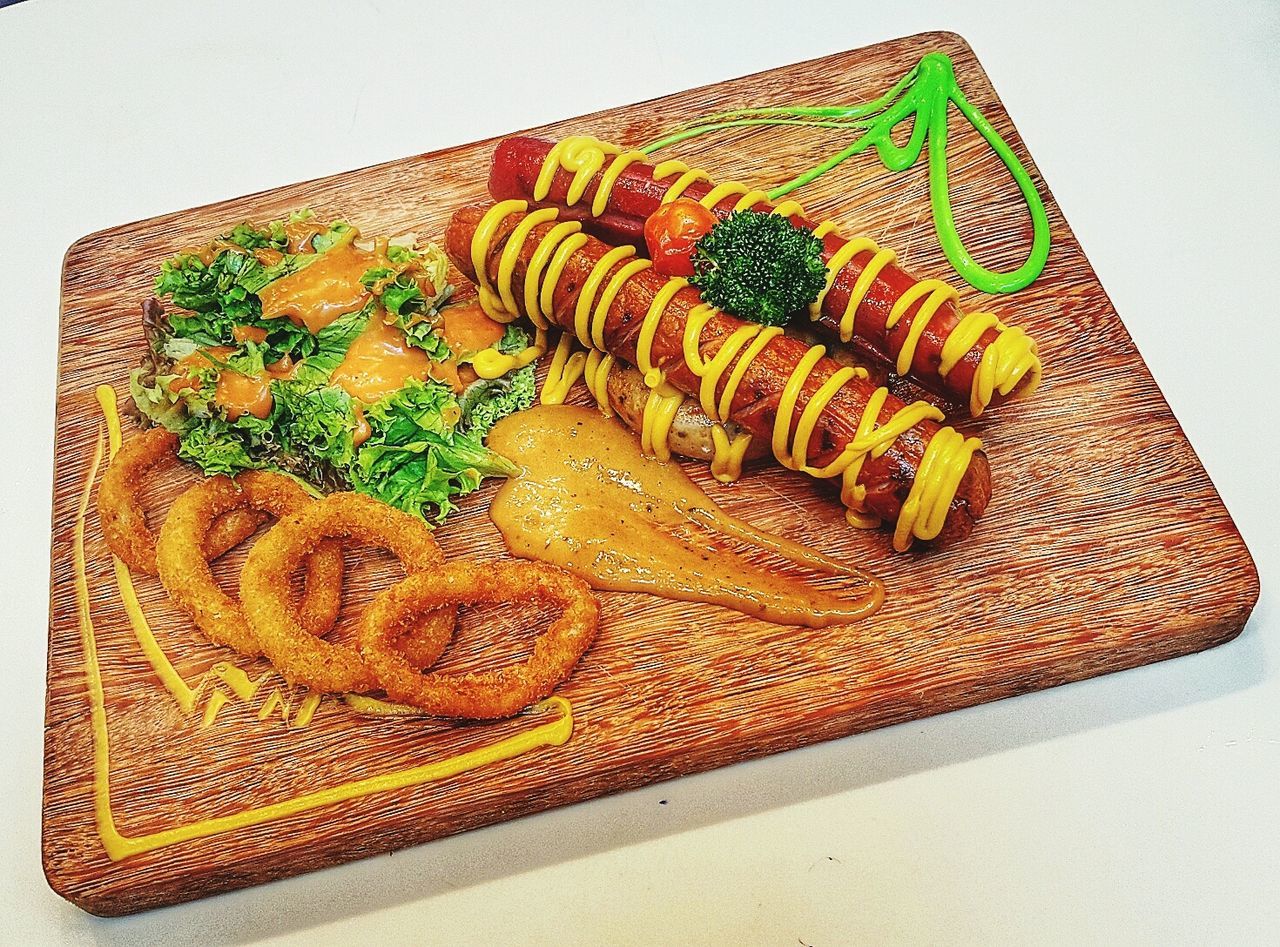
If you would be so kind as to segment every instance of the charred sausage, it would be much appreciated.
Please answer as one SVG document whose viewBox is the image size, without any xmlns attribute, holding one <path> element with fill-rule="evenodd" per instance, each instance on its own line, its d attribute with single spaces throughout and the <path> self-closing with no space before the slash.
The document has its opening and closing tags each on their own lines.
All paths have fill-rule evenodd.
<svg viewBox="0 0 1280 947">
<path fill-rule="evenodd" d="M 771 338 L 746 366 L 725 417 L 763 443 L 771 441 L 788 381 L 806 359 L 813 367 L 800 385 L 789 417 L 780 424 L 792 437 L 805 406 L 843 366 L 828 357 L 817 357 L 803 341 L 781 334 Z M 855 484 L 865 490 L 861 509 L 894 524 L 910 496 L 928 446 L 940 433 L 955 434 L 926 418 L 903 430 L 881 453 L 871 452 L 862 462 Z M 836 461 L 854 440 L 865 411 L 885 394 L 870 381 L 855 376 L 835 390 L 816 419 L 807 454 L 807 467 L 817 469 Z M 462 208 L 453 215 L 445 236 L 446 251 L 457 268 L 471 280 L 492 286 L 498 278 L 504 249 L 526 215 L 520 212 L 504 215 L 479 253 L 483 274 L 473 264 L 474 239 L 489 206 Z M 659 291 L 669 282 L 648 267 L 622 282 L 604 314 L 601 337 L 606 351 L 635 365 L 639 333 Z M 670 295 L 653 328 L 650 359 L 672 386 L 694 396 L 703 380 L 684 359 L 684 340 L 690 312 L 701 304 L 697 291 L 688 286 Z M 944 497 L 945 520 L 935 538 L 944 543 L 965 538 L 990 500 L 991 473 L 984 453 L 966 454 L 967 464 L 950 498 Z M 566 257 L 557 281 L 550 288 L 550 322 L 570 329 L 584 284 L 612 247 L 592 237 Z M 556 223 L 552 220 L 526 228 L 509 272 L 511 297 L 524 300 L 529 263 Z M 712 360 L 728 338 L 748 324 L 726 313 L 711 312 L 696 343 L 702 361 Z M 876 415 L 876 427 L 882 427 L 907 406 L 891 396 L 884 399 Z M 722 375 L 715 392 L 718 399 L 727 387 Z M 621 266 L 615 264 L 603 277 L 610 281 Z"/>
<path fill-rule="evenodd" d="M 895 368 L 949 404 L 979 415 L 986 406 L 1020 392 L 1027 393 L 1038 384 L 1040 365 L 1034 343 L 1017 329 L 1008 330 L 1000 324 L 984 329 L 953 365 L 943 369 L 944 346 L 964 320 L 985 314 L 962 314 L 949 297 L 936 306 L 919 280 L 891 262 L 875 261 L 872 248 L 856 252 L 836 273 L 822 303 L 815 325 L 830 339 L 842 339 L 842 326 L 852 333 L 846 342 L 860 360 Z M 495 151 L 488 186 L 494 200 L 525 199 L 533 206 L 560 207 L 562 219 L 580 220 L 588 231 L 611 244 L 629 244 L 645 252 L 644 222 L 662 203 L 672 181 L 655 179 L 655 166 L 644 162 L 629 163 L 614 179 L 598 216 L 592 208 L 606 170 L 596 172 L 577 201 L 568 200 L 574 173 L 557 167 L 545 196 L 535 201 L 538 179 L 555 142 L 529 137 L 512 137 L 501 142 Z M 859 297 L 850 326 L 845 313 L 860 278 L 870 263 L 876 275 Z M 834 231 L 822 235 L 824 261 L 831 261 L 846 245 L 846 239 Z M 683 189 L 682 196 L 701 201 L 715 188 L 714 181 L 696 180 Z M 720 218 L 727 217 L 742 199 L 740 192 L 719 199 L 709 208 Z M 890 328 L 888 324 L 895 305 L 907 293 L 917 293 Z M 814 223 L 798 213 L 790 216 L 794 224 L 814 228 Z M 974 385 L 985 355 L 989 362 L 983 384 Z M 912 330 L 924 309 L 926 323 L 917 340 Z M 750 206 L 755 210 L 771 211 L 775 206 L 763 198 Z M 910 366 L 899 364 L 905 345 Z M 947 295 L 946 286 L 933 280 L 930 284 Z M 994 390 L 985 390 L 994 379 Z"/>
</svg>

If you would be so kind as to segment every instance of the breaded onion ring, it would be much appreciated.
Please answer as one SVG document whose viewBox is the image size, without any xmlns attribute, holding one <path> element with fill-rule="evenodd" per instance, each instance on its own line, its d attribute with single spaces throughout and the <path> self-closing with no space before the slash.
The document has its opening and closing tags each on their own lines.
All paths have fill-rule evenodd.
<svg viewBox="0 0 1280 947">
<path fill-rule="evenodd" d="M 571 672 L 596 635 L 600 607 L 584 581 L 560 569 L 528 561 L 482 562 L 454 561 L 428 574 L 412 575 L 379 595 L 363 615 L 359 628 L 360 652 L 390 699 L 444 717 L 487 719 L 506 717 L 549 695 Z M 492 604 L 529 600 L 558 607 L 563 612 L 539 638 L 528 661 L 492 670 L 458 674 L 435 672 L 420 675 L 398 650 L 398 642 L 421 613 L 464 604 Z"/>
<path fill-rule="evenodd" d="M 177 436 L 163 428 L 156 427 L 140 432 L 124 442 L 112 460 L 99 486 L 97 504 L 102 531 L 109 548 L 133 571 L 150 575 L 157 575 L 156 538 L 149 526 L 138 496 L 143 476 L 159 463 L 173 457 L 178 440 Z M 204 547 L 208 559 L 215 559 L 256 531 L 266 517 L 254 510 L 241 508 L 229 512 L 214 522 L 208 531 Z"/>
<path fill-rule="evenodd" d="M 240 473 L 234 480 L 223 476 L 211 478 L 193 486 L 176 499 L 162 527 L 155 550 L 160 579 L 174 601 L 209 639 L 251 657 L 261 653 L 261 648 L 238 602 L 221 590 L 210 569 L 205 547 L 211 523 L 235 510 L 256 510 L 279 517 L 298 511 L 314 501 L 296 482 L 281 474 L 250 470 Z M 343 557 L 339 542 L 323 542 L 306 560 L 305 589 L 298 607 L 301 625 L 312 635 L 327 633 L 337 619 L 342 595 Z"/>
<path fill-rule="evenodd" d="M 326 539 L 347 538 L 391 551 L 401 562 L 408 575 L 438 571 L 445 559 L 428 526 L 420 519 L 367 496 L 353 493 L 334 493 L 281 520 L 254 544 L 242 571 L 240 599 L 246 615 L 264 653 L 288 682 L 322 692 L 356 692 L 376 689 L 377 682 L 354 647 L 328 642 L 306 631 L 289 593 L 288 579 L 307 556 Z M 414 662 L 423 667 L 433 664 L 452 636 L 457 610 L 443 607 L 424 617 L 411 637 Z"/>
</svg>

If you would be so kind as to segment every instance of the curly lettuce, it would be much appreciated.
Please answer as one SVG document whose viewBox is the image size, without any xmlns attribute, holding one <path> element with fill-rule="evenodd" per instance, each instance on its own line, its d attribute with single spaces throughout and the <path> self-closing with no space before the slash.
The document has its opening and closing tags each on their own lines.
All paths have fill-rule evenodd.
<svg viewBox="0 0 1280 947">
<path fill-rule="evenodd" d="M 369 319 L 373 317 L 374 306 L 370 304 L 358 311 L 341 316 L 314 335 L 314 351 L 299 364 L 294 372 L 295 379 L 313 386 L 326 383 L 343 360 L 352 343 L 368 325 Z"/>
<path fill-rule="evenodd" d="M 275 466 L 276 452 L 272 420 L 258 418 L 251 414 L 245 414 L 233 421 L 219 416 L 211 416 L 201 423 L 190 426 L 179 435 L 178 457 L 196 463 L 205 475 L 232 475 L 246 469 Z"/>
<path fill-rule="evenodd" d="M 531 364 L 496 379 L 478 379 L 465 389 L 458 401 L 462 415 L 459 426 L 462 430 L 484 437 L 499 419 L 532 406 L 536 392 L 535 367 Z M 508 354 L 520 351 L 529 344 L 528 334 L 516 325 L 508 325 L 497 347 L 499 351 Z"/>
<path fill-rule="evenodd" d="M 350 471 L 353 488 L 423 518 L 440 522 L 456 507 L 453 498 L 476 490 L 485 476 L 513 476 L 519 470 L 509 461 L 484 446 L 481 435 L 456 427 L 462 411 L 450 388 L 433 382 L 410 381 L 405 387 L 371 406 L 365 416 L 373 432 L 356 456 Z"/>
<path fill-rule="evenodd" d="M 451 357 L 450 349 L 438 330 L 439 312 L 455 290 L 447 281 L 448 259 L 434 244 L 421 251 L 390 244 L 386 253 L 390 265 L 371 268 L 362 275 L 362 282 L 395 325 L 404 332 L 409 343 L 425 351 L 435 360 L 442 361 Z M 423 291 L 423 283 L 436 291 L 430 298 Z"/>
<path fill-rule="evenodd" d="M 484 477 L 513 475 L 517 468 L 483 445 L 486 434 L 500 418 L 529 406 L 535 398 L 534 368 L 530 365 L 497 379 L 477 379 L 460 393 L 439 382 L 413 380 L 373 405 L 365 405 L 331 381 L 355 340 L 375 317 L 401 329 L 407 341 L 437 362 L 457 362 L 441 332 L 440 310 L 454 291 L 447 281 L 448 258 L 434 245 L 421 250 L 385 245 L 379 263 L 362 274 L 369 301 L 361 310 L 343 315 L 314 334 L 288 319 L 263 319 L 259 292 L 271 282 L 299 271 L 355 234 L 352 226 L 339 220 L 310 238 L 311 252 L 290 254 L 290 223 L 311 219 L 307 211 L 264 225 L 240 224 L 201 251 L 180 254 L 162 264 L 155 291 L 172 305 L 167 311 L 154 299 L 143 306 L 148 353 L 130 377 L 130 391 L 141 415 L 179 434 L 179 455 L 209 474 L 232 474 L 249 468 L 271 468 L 328 489 L 356 489 L 435 523 L 456 508 L 456 498 L 476 490 Z M 219 377 L 226 371 L 270 380 L 271 408 L 265 419 L 247 413 L 231 419 L 218 401 Z M 508 354 L 528 345 L 527 333 L 509 325 L 497 348 Z"/>
<path fill-rule="evenodd" d="M 263 319 L 260 300 L 256 294 L 269 283 L 298 271 L 317 259 L 313 254 L 284 255 L 278 263 L 266 267 L 251 254 L 224 249 L 208 265 L 196 254 L 179 255 L 165 262 L 155 284 L 156 295 L 170 299 L 175 307 L 166 316 L 171 333 L 202 346 L 226 345 L 235 343 L 234 330 L 238 327 L 251 327 L 265 332 L 267 345 L 274 360 L 290 353 L 299 358 L 310 353 L 311 336 L 307 329 L 286 319 Z"/>
</svg>

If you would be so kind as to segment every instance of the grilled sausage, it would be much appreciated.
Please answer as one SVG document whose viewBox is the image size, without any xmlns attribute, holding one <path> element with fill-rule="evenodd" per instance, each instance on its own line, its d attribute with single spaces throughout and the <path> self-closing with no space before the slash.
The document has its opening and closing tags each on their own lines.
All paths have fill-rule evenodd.
<svg viewBox="0 0 1280 947">
<path fill-rule="evenodd" d="M 944 345 L 965 317 L 949 298 L 933 309 L 928 289 L 908 305 L 892 328 L 886 327 L 895 303 L 921 282 L 891 262 L 880 268 L 856 306 L 848 345 L 860 361 L 896 367 L 904 345 L 911 345 L 912 329 L 925 306 L 926 324 L 903 373 L 949 405 L 979 414 L 988 405 L 1038 385 L 1040 366 L 1034 343 L 1018 330 L 987 327 L 949 370 L 941 371 Z M 500 143 L 494 155 L 488 187 L 495 200 L 525 199 L 535 206 L 560 207 L 562 219 L 580 220 L 588 231 L 613 245 L 630 244 L 645 253 L 644 223 L 661 204 L 672 181 L 654 179 L 654 165 L 642 162 L 631 163 L 616 177 L 600 215 L 592 215 L 592 204 L 605 173 L 603 169 L 593 176 L 581 197 L 571 204 L 567 197 L 574 175 L 558 167 L 544 199 L 533 199 L 542 166 L 557 143 L 531 137 L 513 137 Z M 828 340 L 841 340 L 841 324 L 856 284 L 875 254 L 869 249 L 854 254 L 836 273 L 815 323 Z M 975 375 L 989 349 L 990 376 L 997 382 L 994 391 L 975 390 Z M 822 236 L 824 261 L 830 261 L 848 241 L 833 231 Z M 698 180 L 686 186 L 681 196 L 702 201 L 712 190 L 715 182 Z M 743 196 L 732 193 L 709 207 L 720 219 L 728 216 Z M 765 199 L 751 204 L 753 210 L 770 211 L 774 206 Z M 813 229 L 814 223 L 797 213 L 791 222 Z M 1006 331 L 1011 333 L 992 351 Z"/>
<path fill-rule="evenodd" d="M 725 417 L 760 441 L 770 443 L 787 381 L 811 350 L 804 342 L 783 334 L 770 339 L 746 368 Z M 911 492 L 928 445 L 943 429 L 930 420 L 920 420 L 897 436 L 881 454 L 871 453 L 865 458 L 855 482 L 864 489 L 863 510 L 894 524 Z M 808 466 L 816 470 L 844 455 L 877 388 L 872 382 L 854 376 L 836 390 L 818 417 L 809 443 Z M 622 283 L 603 316 L 602 339 L 606 351 L 631 364 L 636 363 L 638 335 L 657 293 L 667 285 L 667 280 L 647 267 Z M 457 268 L 471 280 L 492 286 L 498 279 L 500 261 L 507 242 L 526 214 L 513 212 L 503 216 L 479 254 L 484 272 L 479 275 L 472 261 L 473 240 L 489 207 L 464 207 L 454 214 L 445 235 L 445 250 Z M 672 386 L 690 395 L 698 392 L 701 379 L 684 360 L 683 343 L 690 310 L 701 304 L 697 291 L 688 286 L 672 295 L 655 323 L 650 359 Z M 935 539 L 943 543 L 965 538 L 990 500 L 991 473 L 984 453 L 973 453 L 946 507 L 946 518 Z M 573 327 L 575 309 L 585 281 L 611 248 L 599 240 L 591 239 L 568 256 L 559 278 L 551 290 L 551 321 L 562 328 Z M 517 250 L 510 276 L 512 296 L 523 301 L 528 264 L 555 223 L 546 221 L 531 228 Z M 723 312 L 712 312 L 697 343 L 701 360 L 713 359 L 727 338 L 748 324 Z M 841 366 L 830 358 L 818 358 L 801 386 L 788 425 L 788 444 L 804 407 Z M 878 411 L 876 427 L 883 426 L 906 406 L 889 396 Z M 723 374 L 715 391 L 718 398 L 727 385 Z M 620 263 L 603 275 L 611 280 Z"/>
</svg>

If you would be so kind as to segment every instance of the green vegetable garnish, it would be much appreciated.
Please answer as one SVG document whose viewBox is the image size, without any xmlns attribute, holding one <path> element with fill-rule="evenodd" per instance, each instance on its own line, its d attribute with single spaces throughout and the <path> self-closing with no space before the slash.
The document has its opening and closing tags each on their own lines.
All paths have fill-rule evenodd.
<svg viewBox="0 0 1280 947">
<path fill-rule="evenodd" d="M 480 433 L 459 431 L 456 426 L 461 410 L 451 391 L 440 384 L 411 381 L 403 388 L 369 408 L 366 415 L 373 433 L 359 451 L 350 472 L 354 488 L 408 512 L 440 522 L 456 507 L 450 498 L 475 491 L 484 476 L 514 476 L 519 470 L 509 461 L 485 447 Z"/>
<path fill-rule="evenodd" d="M 361 281 L 387 313 L 389 320 L 404 332 L 409 343 L 425 351 L 436 361 L 448 360 L 452 354 L 444 339 L 436 330 L 438 313 L 452 295 L 453 287 L 447 283 L 448 262 L 442 251 L 432 245 L 422 252 L 399 246 L 388 246 L 387 257 L 396 267 L 377 267 L 364 272 Z M 436 291 L 432 299 L 424 296 L 419 281 L 423 276 Z"/>
<path fill-rule="evenodd" d="M 689 281 L 699 289 L 704 300 L 732 314 L 765 325 L 784 326 L 793 315 L 815 301 L 825 285 L 826 268 L 822 258 L 822 244 L 808 228 L 793 226 L 788 219 L 777 215 L 752 211 L 733 212 L 697 242 L 692 257 L 694 273 Z"/>
<path fill-rule="evenodd" d="M 273 361 L 287 354 L 297 359 L 311 353 L 312 337 L 307 330 L 285 319 L 263 320 L 257 293 L 269 283 L 302 269 L 318 258 L 313 254 L 284 254 L 276 265 L 264 266 L 252 255 L 224 249 L 207 265 L 195 254 L 178 255 L 164 263 L 155 282 L 156 296 L 169 298 L 176 308 L 168 313 L 167 319 L 173 334 L 203 346 L 225 345 L 233 342 L 232 331 L 237 326 L 260 328 L 268 333 L 268 360 Z M 251 243 L 263 235 L 242 224 L 223 239 L 228 243 Z"/>
<path fill-rule="evenodd" d="M 531 407 L 536 393 L 535 367 L 532 363 L 507 375 L 494 379 L 477 379 L 458 398 L 462 416 L 459 427 L 469 433 L 484 437 L 500 418 Z M 515 325 L 508 325 L 496 349 L 505 354 L 521 351 L 530 343 L 527 333 Z"/>
<path fill-rule="evenodd" d="M 459 393 L 439 381 L 414 379 L 374 404 L 363 404 L 331 380 L 357 338 L 376 318 L 396 327 L 434 362 L 456 364 L 456 356 L 440 333 L 440 311 L 452 294 L 446 257 L 438 247 L 386 246 L 384 259 L 361 275 L 370 299 L 361 309 L 340 316 L 315 333 L 287 318 L 264 319 L 259 294 L 268 284 L 302 270 L 353 236 L 351 225 L 337 220 L 310 241 L 314 252 L 289 254 L 286 224 L 312 217 L 305 211 L 260 227 L 244 222 L 200 250 L 181 253 L 164 263 L 155 283 L 158 298 L 144 304 L 143 326 L 148 345 L 142 365 L 129 376 L 132 398 L 140 414 L 179 435 L 179 456 L 198 465 L 207 474 L 232 474 L 251 468 L 278 470 L 324 490 L 358 490 L 431 521 L 441 521 L 455 506 L 453 498 L 477 489 L 484 477 L 514 475 L 515 467 L 483 445 L 485 436 L 498 419 L 533 403 L 535 369 L 531 364 L 495 379 L 477 379 Z M 219 400 L 220 376 L 229 371 L 269 384 L 270 410 L 266 418 L 228 411 Z M 529 335 L 509 325 L 497 348 L 506 354 L 524 349 Z"/>
</svg>

